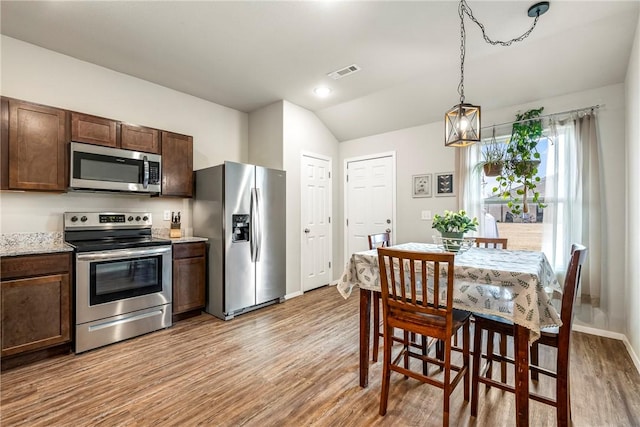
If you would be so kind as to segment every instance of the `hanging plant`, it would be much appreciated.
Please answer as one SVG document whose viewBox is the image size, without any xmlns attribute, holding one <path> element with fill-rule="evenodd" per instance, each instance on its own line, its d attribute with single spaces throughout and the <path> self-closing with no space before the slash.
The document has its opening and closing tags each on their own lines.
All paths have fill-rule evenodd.
<svg viewBox="0 0 640 427">
<path fill-rule="evenodd" d="M 482 168 L 486 177 L 490 177 L 499 176 L 502 172 L 506 157 L 506 146 L 504 143 L 496 141 L 495 132 L 495 126 L 493 129 L 492 138 L 489 143 L 488 143 L 481 148 L 482 160 L 477 166 Z"/>
<path fill-rule="evenodd" d="M 537 184 L 542 180 L 537 175 L 540 162 L 540 154 L 537 149 L 538 143 L 543 134 L 542 120 L 535 120 L 540 117 L 544 107 L 532 109 L 525 112 L 516 114 L 516 120 L 512 127 L 512 133 L 506 148 L 506 160 L 501 174 L 495 178 L 498 185 L 493 188 L 493 192 L 500 195 L 507 203 L 508 207 L 514 215 L 520 215 L 529 212 L 529 202 L 536 204 L 540 209 L 546 206 L 540 201 L 540 194 L 537 190 Z"/>
</svg>

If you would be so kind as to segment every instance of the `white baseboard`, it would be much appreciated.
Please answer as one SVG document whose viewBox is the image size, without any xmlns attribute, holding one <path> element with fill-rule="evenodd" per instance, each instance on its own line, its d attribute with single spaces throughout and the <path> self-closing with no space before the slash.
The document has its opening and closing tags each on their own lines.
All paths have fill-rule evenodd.
<svg viewBox="0 0 640 427">
<path fill-rule="evenodd" d="M 289 294 L 286 294 L 284 298 L 286 299 L 284 300 L 292 299 L 290 298 L 298 297 L 303 295 L 303 292 L 301 291 L 297 291 Z"/>
<path fill-rule="evenodd" d="M 623 342 L 628 353 L 638 372 L 640 373 L 640 359 L 635 352 L 628 339 L 624 334 L 579 325 L 574 324 L 572 330 L 593 335 L 620 340 Z"/>
</svg>

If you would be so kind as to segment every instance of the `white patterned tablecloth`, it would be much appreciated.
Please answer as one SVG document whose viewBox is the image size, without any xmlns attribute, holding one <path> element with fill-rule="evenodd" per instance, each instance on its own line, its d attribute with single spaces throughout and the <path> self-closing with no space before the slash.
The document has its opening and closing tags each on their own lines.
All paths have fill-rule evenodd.
<svg viewBox="0 0 640 427">
<path fill-rule="evenodd" d="M 530 343 L 539 338 L 541 328 L 561 325 L 560 316 L 551 302 L 550 295 L 554 291 L 563 292 L 544 253 L 531 251 L 519 251 L 473 247 L 455 256 L 454 308 L 474 312 L 499 316 L 530 329 Z M 338 291 L 345 298 L 349 297 L 355 286 L 365 289 L 380 292 L 380 275 L 376 249 L 353 254 L 337 284 Z M 394 249 L 428 252 L 441 252 L 437 245 L 424 243 L 407 243 L 393 246 Z"/>
</svg>

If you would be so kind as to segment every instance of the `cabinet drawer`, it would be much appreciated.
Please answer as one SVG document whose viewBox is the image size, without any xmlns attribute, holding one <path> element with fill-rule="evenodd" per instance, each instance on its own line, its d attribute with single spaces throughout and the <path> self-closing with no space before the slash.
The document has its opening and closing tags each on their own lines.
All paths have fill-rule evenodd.
<svg viewBox="0 0 640 427">
<path fill-rule="evenodd" d="M 40 275 L 60 273 L 69 273 L 71 264 L 71 257 L 70 253 L 59 253 L 57 254 L 42 254 L 30 256 L 3 257 L 0 264 L 0 275 L 3 280 L 15 278 L 31 277 Z"/>
<path fill-rule="evenodd" d="M 205 242 L 196 242 L 194 243 L 184 243 L 174 244 L 172 249 L 173 251 L 173 258 L 176 259 L 198 257 L 205 257 Z"/>
</svg>

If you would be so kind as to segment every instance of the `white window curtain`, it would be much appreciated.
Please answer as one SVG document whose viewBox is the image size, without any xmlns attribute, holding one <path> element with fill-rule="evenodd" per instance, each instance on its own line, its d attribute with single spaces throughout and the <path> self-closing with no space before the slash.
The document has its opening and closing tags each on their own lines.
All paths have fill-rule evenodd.
<svg viewBox="0 0 640 427">
<path fill-rule="evenodd" d="M 486 224 L 485 217 L 486 213 L 482 211 L 482 192 L 479 169 L 475 166 L 481 161 L 481 144 L 475 144 L 463 149 L 456 149 L 456 166 L 458 187 L 457 190 L 459 195 L 458 204 L 458 209 L 464 209 L 471 218 L 476 217 L 479 221 L 479 227 L 477 233 L 469 233 L 469 235 L 483 236 L 487 235 L 485 228 Z"/>
<path fill-rule="evenodd" d="M 578 303 L 589 304 L 597 308 L 600 304 L 603 260 L 601 250 L 603 246 L 602 223 L 604 205 L 601 201 L 602 185 L 600 152 L 595 113 L 591 112 L 565 121 L 554 121 L 551 126 L 556 130 L 553 144 L 549 150 L 545 195 L 545 201 L 548 205 L 544 213 L 543 249 L 559 274 L 563 273 L 568 263 L 572 243 L 583 243 L 589 250 L 587 261 L 582 270 L 582 280 Z"/>
</svg>

